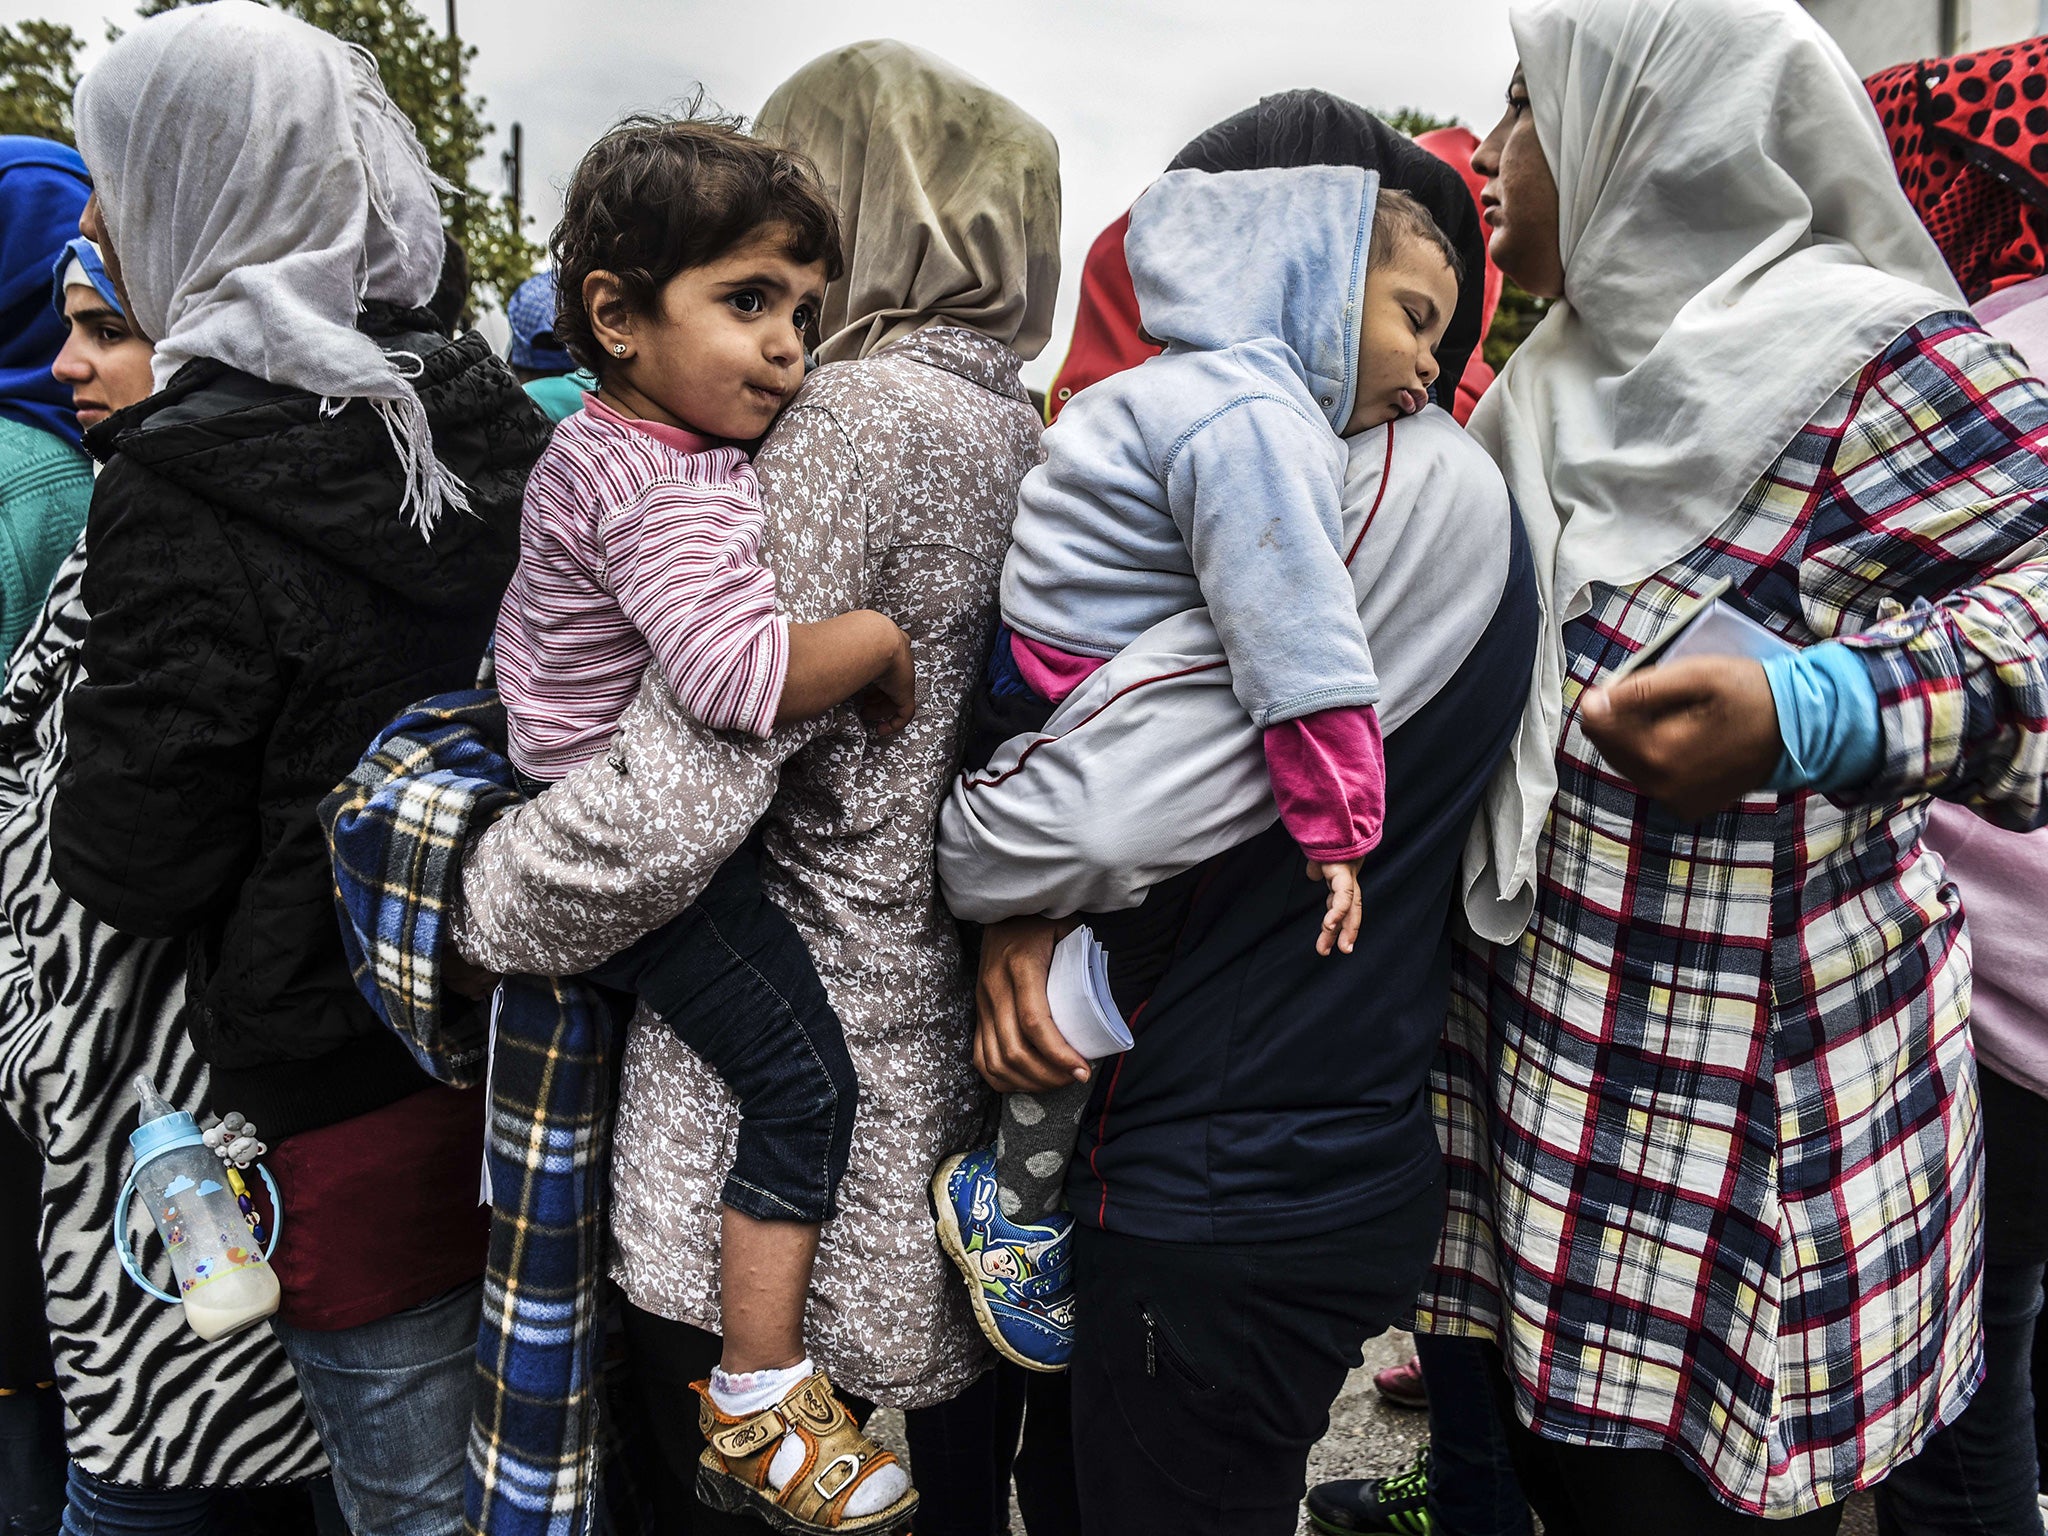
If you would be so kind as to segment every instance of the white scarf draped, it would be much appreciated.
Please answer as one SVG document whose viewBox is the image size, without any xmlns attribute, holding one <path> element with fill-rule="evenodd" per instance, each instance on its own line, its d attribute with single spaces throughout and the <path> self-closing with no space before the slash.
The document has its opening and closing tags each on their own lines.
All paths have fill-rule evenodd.
<svg viewBox="0 0 2048 1536">
<path fill-rule="evenodd" d="M 423 305 L 435 289 L 443 254 L 437 186 L 414 130 L 384 92 L 372 56 L 277 10 L 245 0 L 217 0 L 149 18 L 121 37 L 77 87 L 75 106 L 79 149 L 91 171 L 136 323 L 157 340 L 153 368 L 159 389 L 192 358 L 209 358 L 272 383 L 321 395 L 331 411 L 362 398 L 380 413 L 405 474 L 400 511 L 429 536 L 443 507 L 468 508 L 462 485 L 434 456 L 428 416 L 413 387 L 419 360 L 385 350 L 355 327 L 365 299 L 407 307 Z"/>
<path fill-rule="evenodd" d="M 1503 371 L 1476 411 L 1470 429 L 1501 467 L 1528 527 L 1545 613 L 1530 703 L 1511 758 L 1496 778 L 1465 855 L 1466 910 L 1475 932 L 1501 943 L 1518 938 L 1532 913 L 1537 845 L 1557 789 L 1565 661 L 1560 626 L 1590 609 L 1595 584 L 1630 586 L 1698 548 L 1832 395 L 1904 331 L 1931 314 L 1964 306 L 1944 263 L 1901 191 L 1869 97 L 1836 46 L 1793 0 L 1526 0 L 1510 12 L 1539 138 L 1557 184 L 1565 294 Z"/>
</svg>

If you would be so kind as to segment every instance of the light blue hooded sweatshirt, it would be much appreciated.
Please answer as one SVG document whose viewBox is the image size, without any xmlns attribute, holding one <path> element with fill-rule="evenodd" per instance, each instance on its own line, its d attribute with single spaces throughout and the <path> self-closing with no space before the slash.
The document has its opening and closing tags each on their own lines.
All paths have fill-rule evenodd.
<svg viewBox="0 0 2048 1536">
<path fill-rule="evenodd" d="M 1353 411 L 1365 276 L 1379 177 L 1356 167 L 1314 167 L 1222 173 L 1169 172 L 1135 203 L 1125 247 L 1144 328 L 1166 351 L 1075 396 L 1044 436 L 1045 461 L 1025 477 L 1000 591 L 1003 616 L 1017 633 L 1076 655 L 1111 657 L 1156 623 L 1206 603 L 1230 665 L 1237 697 L 1260 729 L 1330 708 L 1377 703 L 1380 691 L 1344 558 L 1341 505 L 1348 451 L 1339 434 Z"/>
</svg>

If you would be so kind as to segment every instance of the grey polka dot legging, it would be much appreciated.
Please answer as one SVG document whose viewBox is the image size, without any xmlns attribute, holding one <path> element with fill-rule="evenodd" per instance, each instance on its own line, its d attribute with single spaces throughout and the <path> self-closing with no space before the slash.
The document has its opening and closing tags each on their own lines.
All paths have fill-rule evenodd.
<svg viewBox="0 0 2048 1536">
<path fill-rule="evenodd" d="M 1094 1088 L 1091 1082 L 1075 1082 L 1042 1094 L 1014 1093 L 1004 1096 L 996 1149 L 997 1200 L 1004 1215 L 1012 1220 L 1034 1222 L 1060 1209 L 1066 1170 L 1077 1142 L 1079 1122 Z"/>
</svg>

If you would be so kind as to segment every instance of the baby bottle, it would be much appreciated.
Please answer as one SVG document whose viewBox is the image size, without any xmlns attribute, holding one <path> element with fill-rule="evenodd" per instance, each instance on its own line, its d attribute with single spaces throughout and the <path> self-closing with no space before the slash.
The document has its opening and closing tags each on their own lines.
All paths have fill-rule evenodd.
<svg viewBox="0 0 2048 1536">
<path fill-rule="evenodd" d="M 267 1259 L 274 1244 L 239 1174 L 208 1147 L 193 1115 L 170 1108 L 146 1077 L 138 1076 L 134 1082 L 141 1104 L 141 1123 L 130 1138 L 135 1163 L 114 1211 L 114 1236 L 123 1266 L 134 1281 L 162 1301 L 182 1302 L 188 1323 L 201 1338 L 211 1341 L 236 1332 L 274 1314 L 280 1303 L 280 1287 Z M 145 1277 L 130 1244 L 128 1213 L 131 1197 L 140 1194 L 170 1258 L 178 1293 L 159 1289 Z M 259 1169 L 272 1194 L 273 1225 L 281 1225 L 282 1212 L 275 1185 L 267 1171 Z"/>
</svg>

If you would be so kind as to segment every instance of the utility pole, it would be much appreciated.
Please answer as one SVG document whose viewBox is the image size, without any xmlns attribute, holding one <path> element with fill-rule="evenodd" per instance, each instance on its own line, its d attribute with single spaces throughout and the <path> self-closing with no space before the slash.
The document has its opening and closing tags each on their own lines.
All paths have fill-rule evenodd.
<svg viewBox="0 0 2048 1536">
<path fill-rule="evenodd" d="M 515 231 L 523 229 L 523 127 L 516 121 L 510 125 L 510 148 L 502 154 L 501 160 L 507 179 L 507 198 Z"/>
<path fill-rule="evenodd" d="M 451 87 L 459 104 L 463 90 L 462 67 L 462 50 L 457 21 L 457 0 L 446 0 L 446 31 L 450 55 Z M 453 233 L 458 242 L 467 243 L 467 195 L 458 189 L 453 200 Z"/>
</svg>

